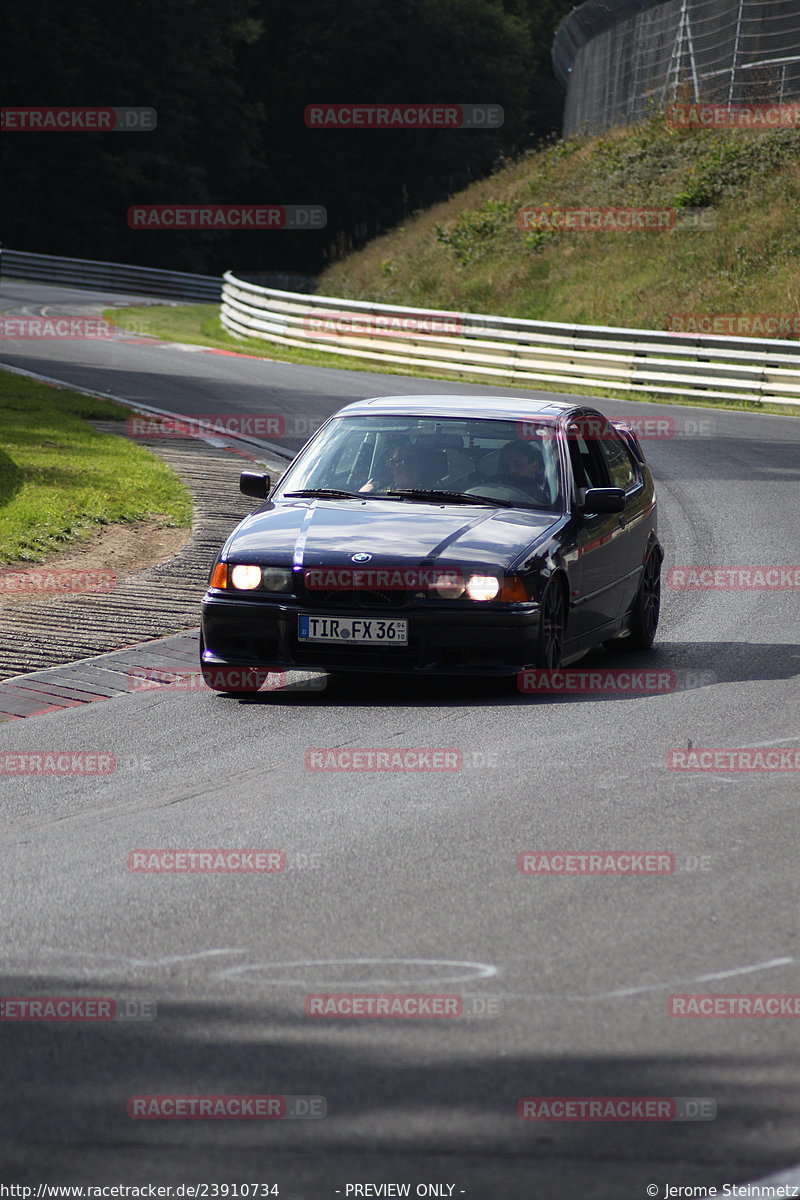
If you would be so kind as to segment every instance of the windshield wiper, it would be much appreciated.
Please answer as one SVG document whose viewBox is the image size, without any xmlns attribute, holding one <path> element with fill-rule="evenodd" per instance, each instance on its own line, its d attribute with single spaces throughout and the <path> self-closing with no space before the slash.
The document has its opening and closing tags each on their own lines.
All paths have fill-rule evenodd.
<svg viewBox="0 0 800 1200">
<path fill-rule="evenodd" d="M 337 489 L 315 488 L 311 488 L 284 493 L 283 498 L 303 497 L 336 498 L 364 498 L 364 496 L 360 493 Z"/>
<path fill-rule="evenodd" d="M 517 503 L 507 500 L 455 491 L 432 489 L 402 489 L 373 494 L 414 500 L 431 501 L 439 501 L 479 505 L 481 504 L 504 507 L 520 507 Z"/>
</svg>

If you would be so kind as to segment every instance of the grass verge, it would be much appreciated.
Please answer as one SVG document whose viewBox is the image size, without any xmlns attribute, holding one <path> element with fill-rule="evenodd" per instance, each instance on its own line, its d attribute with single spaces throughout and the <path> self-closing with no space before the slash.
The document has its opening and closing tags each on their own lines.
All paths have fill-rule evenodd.
<svg viewBox="0 0 800 1200">
<path fill-rule="evenodd" d="M 399 226 L 331 265 L 319 279 L 319 293 L 396 304 L 582 324 L 657 329 L 678 328 L 670 314 L 798 314 L 800 303 L 797 263 L 800 258 L 800 130 L 678 129 L 656 114 L 651 121 L 614 130 L 600 137 L 577 137 L 528 153 Z M 676 210 L 680 223 L 666 232 L 614 232 L 520 226 L 519 215 L 524 207 L 548 206 L 569 208 L 652 207 Z"/>
<path fill-rule="evenodd" d="M 417 369 L 397 364 L 385 364 L 378 360 L 355 360 L 346 356 L 309 349 L 289 347 L 259 339 L 240 339 L 229 335 L 220 322 L 218 304 L 152 306 L 105 309 L 103 318 L 124 329 L 148 336 L 283 362 L 397 376 L 444 380 L 455 384 L 470 383 L 514 390 L 520 389 L 672 405 L 765 413 L 800 417 L 800 407 L 747 401 L 718 401 L 678 396 L 586 387 L 541 381 L 511 381 L 462 372 Z"/>
<path fill-rule="evenodd" d="M 128 440 L 100 432 L 87 423 L 90 419 L 123 421 L 130 412 L 113 402 L 50 386 L 9 372 L 0 371 L 0 563 L 43 562 L 47 555 L 91 534 L 97 526 L 155 518 L 166 527 L 189 527 L 191 523 L 191 497 L 177 475 L 147 449 Z"/>
</svg>

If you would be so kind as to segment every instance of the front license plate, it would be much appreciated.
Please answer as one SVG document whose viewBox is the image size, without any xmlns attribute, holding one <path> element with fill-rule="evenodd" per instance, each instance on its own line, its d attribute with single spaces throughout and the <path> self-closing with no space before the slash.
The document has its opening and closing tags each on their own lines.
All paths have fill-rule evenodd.
<svg viewBox="0 0 800 1200">
<path fill-rule="evenodd" d="M 319 642 L 351 642 L 387 645 L 404 646 L 408 644 L 408 621 L 404 619 L 352 618 L 341 617 L 298 615 L 298 639 Z"/>
</svg>

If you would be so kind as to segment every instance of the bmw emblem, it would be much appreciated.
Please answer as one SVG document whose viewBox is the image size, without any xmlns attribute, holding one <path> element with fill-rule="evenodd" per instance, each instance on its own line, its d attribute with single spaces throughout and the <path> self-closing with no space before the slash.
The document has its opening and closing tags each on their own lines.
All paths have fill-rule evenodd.
<svg viewBox="0 0 800 1200">
<path fill-rule="evenodd" d="M 370 553 L 360 552 L 350 556 L 353 563 L 365 563 L 371 560 L 372 556 Z"/>
</svg>

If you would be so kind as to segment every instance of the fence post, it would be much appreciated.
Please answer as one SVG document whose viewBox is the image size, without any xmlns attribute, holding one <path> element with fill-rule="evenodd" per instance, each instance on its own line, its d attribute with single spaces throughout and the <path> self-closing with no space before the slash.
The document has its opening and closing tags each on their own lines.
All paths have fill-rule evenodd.
<svg viewBox="0 0 800 1200">
<path fill-rule="evenodd" d="M 728 98 L 728 102 L 730 105 L 733 101 L 735 86 L 735 77 L 741 32 L 744 0 L 739 0 L 731 68 L 731 77 Z"/>
</svg>

